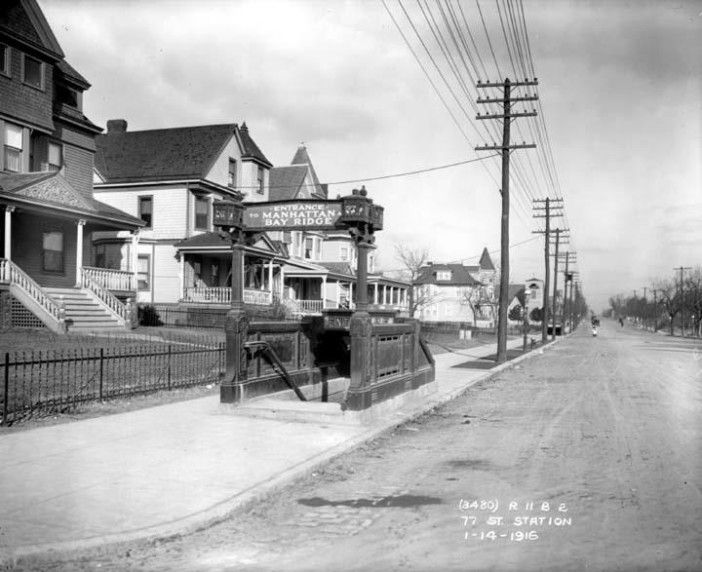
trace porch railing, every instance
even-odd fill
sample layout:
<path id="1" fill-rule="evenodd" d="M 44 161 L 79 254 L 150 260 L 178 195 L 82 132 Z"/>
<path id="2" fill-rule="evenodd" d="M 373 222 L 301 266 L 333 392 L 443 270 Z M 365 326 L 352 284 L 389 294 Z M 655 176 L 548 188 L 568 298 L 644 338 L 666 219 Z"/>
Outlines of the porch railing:
<path id="1" fill-rule="evenodd" d="M 0 259 L 0 282 L 13 285 L 19 289 L 36 304 L 59 323 L 62 318 L 60 305 L 44 292 L 41 286 L 15 264 L 11 261 L 6 259 Z"/>
<path id="2" fill-rule="evenodd" d="M 92 279 L 97 284 L 106 289 L 113 291 L 120 291 L 127 292 L 136 290 L 136 285 L 134 279 L 134 274 L 130 272 L 120 270 L 91 267 L 83 267 L 84 273 Z"/>
<path id="3" fill-rule="evenodd" d="M 328 299 L 324 300 L 318 299 L 309 300 L 303 299 L 288 299 L 287 302 L 295 313 L 304 314 L 321 313 L 323 309 L 335 309 L 339 307 L 336 301 Z"/>
<path id="4" fill-rule="evenodd" d="M 186 302 L 213 303 L 224 304 L 229 304 L 231 300 L 231 287 L 185 287 L 182 300 Z"/>
<path id="5" fill-rule="evenodd" d="M 91 275 L 88 268 L 81 268 L 81 281 L 80 286 L 88 290 L 105 306 L 118 317 L 122 326 L 129 322 L 130 318 L 127 306 L 114 296 L 109 290 L 98 283 Z"/>
<path id="6" fill-rule="evenodd" d="M 244 302 L 248 304 L 257 305 L 268 305 L 272 303 L 272 295 L 271 291 L 265 290 L 260 290 L 244 288 Z"/>
<path id="7" fill-rule="evenodd" d="M 229 304 L 231 301 L 231 287 L 188 287 L 184 289 L 182 301 L 187 302 L 222 304 Z M 272 295 L 271 291 L 245 288 L 243 297 L 246 304 L 257 305 L 269 305 L 272 301 Z"/>

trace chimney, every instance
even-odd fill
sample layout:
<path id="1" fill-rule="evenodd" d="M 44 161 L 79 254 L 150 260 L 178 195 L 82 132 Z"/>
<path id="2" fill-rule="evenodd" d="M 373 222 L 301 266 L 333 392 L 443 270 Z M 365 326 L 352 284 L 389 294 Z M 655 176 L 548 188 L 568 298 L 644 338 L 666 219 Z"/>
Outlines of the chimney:
<path id="1" fill-rule="evenodd" d="M 107 121 L 107 134 L 114 134 L 125 133 L 127 130 L 127 121 L 123 119 L 113 119 Z"/>

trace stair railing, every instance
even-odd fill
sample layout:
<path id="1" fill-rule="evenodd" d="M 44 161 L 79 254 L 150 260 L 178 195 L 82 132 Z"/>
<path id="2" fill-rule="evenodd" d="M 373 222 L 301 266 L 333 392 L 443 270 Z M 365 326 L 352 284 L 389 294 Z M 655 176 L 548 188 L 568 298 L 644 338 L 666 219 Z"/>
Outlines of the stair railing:
<path id="1" fill-rule="evenodd" d="M 56 320 L 57 324 L 61 322 L 63 318 L 61 305 L 54 300 L 43 290 L 39 284 L 35 281 L 18 266 L 10 260 L 6 259 L 0 259 L 0 282 L 7 283 L 20 289 L 39 306 L 47 313 Z"/>
<path id="2" fill-rule="evenodd" d="M 87 289 L 97 297 L 99 301 L 118 317 L 122 325 L 129 323 L 130 319 L 128 308 L 108 290 L 95 281 L 88 271 L 82 268 L 81 275 L 80 287 Z"/>

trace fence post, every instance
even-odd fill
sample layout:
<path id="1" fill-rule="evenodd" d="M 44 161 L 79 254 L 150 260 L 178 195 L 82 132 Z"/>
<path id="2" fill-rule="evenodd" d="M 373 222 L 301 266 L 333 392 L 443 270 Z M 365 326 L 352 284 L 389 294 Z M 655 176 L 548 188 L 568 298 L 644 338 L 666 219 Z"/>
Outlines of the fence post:
<path id="1" fill-rule="evenodd" d="M 4 427 L 7 423 L 7 420 L 9 404 L 9 352 L 5 352 L 5 357 L 4 388 L 3 412 L 2 415 L 2 424 Z"/>
<path id="2" fill-rule="evenodd" d="M 99 398 L 101 402 L 103 399 L 103 391 L 104 369 L 104 348 L 101 347 L 100 350 L 99 376 Z"/>
<path id="3" fill-rule="evenodd" d="M 170 343 L 168 346 L 168 350 L 167 375 L 167 380 L 168 390 L 172 389 L 171 388 L 171 363 L 172 347 Z"/>

